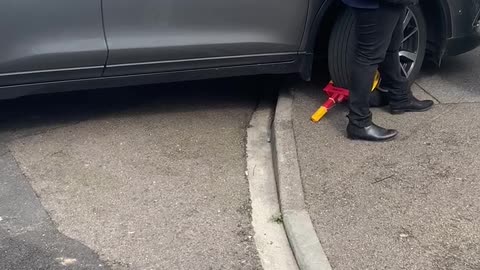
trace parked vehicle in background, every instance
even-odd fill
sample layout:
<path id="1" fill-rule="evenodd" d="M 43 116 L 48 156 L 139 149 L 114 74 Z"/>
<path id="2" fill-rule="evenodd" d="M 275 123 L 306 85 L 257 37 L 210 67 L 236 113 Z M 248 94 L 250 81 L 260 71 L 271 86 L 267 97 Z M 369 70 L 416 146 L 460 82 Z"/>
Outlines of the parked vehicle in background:
<path id="1" fill-rule="evenodd" d="M 167 82 L 243 75 L 299 73 L 306 80 L 310 79 L 315 54 L 321 61 L 328 58 L 331 75 L 334 81 L 341 85 L 347 82 L 347 60 L 352 39 L 353 20 L 346 8 L 338 0 L 266 0 L 262 1 L 246 0 L 163 1 L 97 0 L 70 1 L 56 0 L 6 0 L 0 2 L 0 31 L 2 38 L 0 45 L 0 98 L 4 99 L 39 93 Z M 480 0 L 423 0 L 419 5 L 409 9 L 405 22 L 405 40 L 400 53 L 404 75 L 412 79 L 417 75 L 425 56 L 432 61 L 439 64 L 445 55 L 456 55 L 473 49 L 479 45 L 479 20 Z"/>

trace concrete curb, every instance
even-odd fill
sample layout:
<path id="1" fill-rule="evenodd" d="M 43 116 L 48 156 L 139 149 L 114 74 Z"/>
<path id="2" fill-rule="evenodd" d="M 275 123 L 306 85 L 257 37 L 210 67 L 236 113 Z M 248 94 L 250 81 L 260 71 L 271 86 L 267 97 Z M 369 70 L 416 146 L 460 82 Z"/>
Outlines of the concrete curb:
<path id="1" fill-rule="evenodd" d="M 252 207 L 252 224 L 255 232 L 254 239 L 262 264 L 263 270 L 298 270 L 298 266 L 294 255 L 291 249 L 284 227 L 281 223 L 275 221 L 274 219 L 280 217 L 280 209 L 274 173 L 272 157 L 272 149 L 269 141 L 271 122 L 273 115 L 273 103 L 261 102 L 255 111 L 250 122 L 250 126 L 247 130 L 247 160 L 248 178 L 250 189 L 250 195 Z"/>
<path id="2" fill-rule="evenodd" d="M 298 160 L 296 145 L 293 128 L 292 116 L 293 112 L 293 96 L 290 90 L 285 90 L 280 93 L 277 104 L 272 130 L 272 138 L 273 142 L 272 147 L 274 166 L 284 226 L 291 246 L 300 269 L 303 270 L 332 270 L 331 266 L 318 238 L 309 215 L 306 209 L 303 188 Z"/>

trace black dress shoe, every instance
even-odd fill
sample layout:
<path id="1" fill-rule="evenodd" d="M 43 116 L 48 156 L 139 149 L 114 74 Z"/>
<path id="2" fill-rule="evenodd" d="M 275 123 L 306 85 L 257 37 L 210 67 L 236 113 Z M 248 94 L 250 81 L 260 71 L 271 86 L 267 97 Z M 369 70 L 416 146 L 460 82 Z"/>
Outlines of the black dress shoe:
<path id="1" fill-rule="evenodd" d="M 352 124 L 348 124 L 347 129 L 347 134 L 348 138 L 355 140 L 378 141 L 376 142 L 383 141 L 387 141 L 393 139 L 398 133 L 396 130 L 386 129 L 373 124 L 369 126 L 365 127 L 358 127 Z"/>
<path id="2" fill-rule="evenodd" d="M 434 104 L 435 103 L 431 100 L 419 100 L 412 96 L 411 96 L 409 100 L 407 102 L 396 104 L 391 104 L 390 109 L 391 113 L 394 114 L 401 114 L 407 112 L 422 112 L 431 109 Z"/>

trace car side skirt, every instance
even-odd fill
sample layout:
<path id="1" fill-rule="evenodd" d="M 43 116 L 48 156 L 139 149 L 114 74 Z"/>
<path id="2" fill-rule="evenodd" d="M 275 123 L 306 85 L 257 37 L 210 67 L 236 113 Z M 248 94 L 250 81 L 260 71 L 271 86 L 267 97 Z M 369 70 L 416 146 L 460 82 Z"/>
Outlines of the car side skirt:
<path id="1" fill-rule="evenodd" d="M 143 74 L 103 77 L 95 78 L 59 81 L 7 86 L 0 87 L 0 99 L 10 99 L 28 95 L 58 92 L 64 92 L 91 89 L 95 89 L 141 85 L 193 80 L 199 80 L 215 78 L 231 77 L 252 75 L 265 74 L 284 74 L 299 73 L 303 79 L 308 80 L 310 79 L 313 60 L 313 54 L 299 53 L 292 61 L 284 62 L 264 63 L 260 64 L 210 68 L 166 72 Z"/>

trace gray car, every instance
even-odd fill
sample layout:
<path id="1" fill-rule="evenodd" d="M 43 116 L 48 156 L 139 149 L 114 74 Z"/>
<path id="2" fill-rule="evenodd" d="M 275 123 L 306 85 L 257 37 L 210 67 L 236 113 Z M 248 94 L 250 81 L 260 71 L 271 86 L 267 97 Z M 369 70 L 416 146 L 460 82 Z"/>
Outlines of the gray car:
<path id="1" fill-rule="evenodd" d="M 4 99 L 39 93 L 120 86 L 243 75 L 299 73 L 306 80 L 310 79 L 314 57 L 320 61 L 329 61 L 332 78 L 339 84 L 345 84 L 346 62 L 353 20 L 339 0 L 240 0 L 65 0 L 1 0 L 0 5 L 0 98 Z M 480 0 L 424 0 L 420 5 L 409 9 L 405 22 L 405 39 L 401 54 L 404 75 L 414 79 L 425 56 L 438 64 L 445 55 L 455 55 L 475 48 L 479 42 L 478 28 Z"/>

